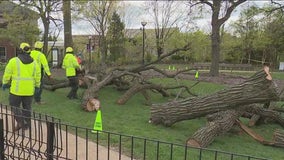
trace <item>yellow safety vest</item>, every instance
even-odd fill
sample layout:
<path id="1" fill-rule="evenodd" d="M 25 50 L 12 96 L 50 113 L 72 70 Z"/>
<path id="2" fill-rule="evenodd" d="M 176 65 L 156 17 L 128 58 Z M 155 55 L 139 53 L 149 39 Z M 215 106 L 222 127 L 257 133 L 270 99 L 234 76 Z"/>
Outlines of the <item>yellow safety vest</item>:
<path id="1" fill-rule="evenodd" d="M 32 52 L 31 50 L 30 56 L 39 64 L 40 68 L 43 68 L 45 72 L 49 77 L 51 74 L 48 64 L 47 60 L 44 54 L 41 52 L 37 50 L 33 50 Z"/>
<path id="2" fill-rule="evenodd" d="M 15 58 L 10 59 L 5 69 L 2 83 L 5 84 L 9 83 L 11 79 L 11 82 L 10 93 L 20 96 L 30 96 L 34 95 L 34 88 L 40 86 L 40 77 L 41 73 L 40 72 L 40 68 L 35 61 L 29 64 L 23 64 L 19 58 L 17 57 L 13 57 Z"/>
<path id="3" fill-rule="evenodd" d="M 66 70 L 66 75 L 67 77 L 72 76 L 76 76 L 76 68 L 80 68 L 80 66 L 76 58 L 73 54 L 69 53 L 66 53 L 66 54 L 63 60 L 62 68 Z"/>

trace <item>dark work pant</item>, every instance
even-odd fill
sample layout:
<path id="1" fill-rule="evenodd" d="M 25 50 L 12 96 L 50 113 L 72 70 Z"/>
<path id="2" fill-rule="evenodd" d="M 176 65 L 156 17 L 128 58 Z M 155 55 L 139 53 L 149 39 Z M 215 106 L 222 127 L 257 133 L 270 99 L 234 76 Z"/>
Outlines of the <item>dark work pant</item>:
<path id="1" fill-rule="evenodd" d="M 77 98 L 77 91 L 79 87 L 78 88 L 79 84 L 79 80 L 77 76 L 72 76 L 68 77 L 71 89 L 68 95 L 66 96 L 71 99 L 73 98 Z"/>
<path id="2" fill-rule="evenodd" d="M 12 107 L 12 112 L 13 112 L 15 116 L 15 120 L 16 120 L 18 124 L 24 126 L 22 125 L 30 126 L 31 124 L 31 107 L 33 96 L 18 96 L 10 93 L 9 98 L 9 103 Z M 23 110 L 21 107 L 22 104 Z"/>
<path id="3" fill-rule="evenodd" d="M 41 101 L 41 97 L 43 85 L 43 79 L 44 71 L 42 67 L 41 72 L 41 76 L 40 83 L 39 92 L 34 94 L 34 98 L 36 102 L 40 102 Z"/>

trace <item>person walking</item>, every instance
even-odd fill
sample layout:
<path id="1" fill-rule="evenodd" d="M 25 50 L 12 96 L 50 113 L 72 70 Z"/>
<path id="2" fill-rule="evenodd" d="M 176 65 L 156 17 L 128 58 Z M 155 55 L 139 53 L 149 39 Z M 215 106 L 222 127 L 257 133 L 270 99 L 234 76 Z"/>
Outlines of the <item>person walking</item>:
<path id="1" fill-rule="evenodd" d="M 20 43 L 20 52 L 17 57 L 10 59 L 5 68 L 2 81 L 2 89 L 4 90 L 10 88 L 9 100 L 9 104 L 12 108 L 17 125 L 12 128 L 13 132 L 17 131 L 22 128 L 27 129 L 31 127 L 31 119 L 30 121 L 31 113 L 31 107 L 33 96 L 35 92 L 39 92 L 40 82 L 40 68 L 36 62 L 31 58 L 30 53 L 31 49 L 29 43 Z M 23 109 L 21 109 L 21 104 Z"/>
<path id="2" fill-rule="evenodd" d="M 80 70 L 80 66 L 74 54 L 73 48 L 71 47 L 67 47 L 65 56 L 63 60 L 62 68 L 65 69 L 66 73 L 66 76 L 69 80 L 69 84 L 70 82 L 71 89 L 67 96 L 70 99 L 78 99 L 77 92 L 77 91 L 79 87 L 79 79 L 78 79 L 76 70 Z"/>
<path id="3" fill-rule="evenodd" d="M 36 41 L 34 45 L 34 50 L 31 51 L 30 56 L 37 62 L 41 69 L 41 84 L 39 88 L 39 92 L 34 95 L 35 102 L 36 104 L 41 105 L 45 104 L 45 102 L 41 100 L 41 96 L 43 88 L 43 78 L 45 74 L 46 74 L 49 79 L 51 77 L 51 73 L 49 67 L 48 62 L 43 52 L 42 54 L 43 42 L 37 41 Z"/>

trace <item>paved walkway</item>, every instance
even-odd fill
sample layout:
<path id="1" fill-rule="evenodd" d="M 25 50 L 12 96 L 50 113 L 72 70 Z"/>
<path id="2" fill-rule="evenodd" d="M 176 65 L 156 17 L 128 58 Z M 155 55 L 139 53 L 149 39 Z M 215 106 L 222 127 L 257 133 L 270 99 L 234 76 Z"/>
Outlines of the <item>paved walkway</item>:
<path id="1" fill-rule="evenodd" d="M 9 145 L 6 145 L 5 154 L 12 155 L 9 159 L 16 155 L 23 158 L 16 158 L 19 159 L 27 159 L 28 156 L 30 160 L 37 159 L 46 159 L 46 156 L 44 154 L 47 148 L 46 141 L 47 143 L 47 124 L 44 122 L 36 120 L 32 120 L 32 128 L 24 131 L 22 129 L 12 134 L 12 126 L 14 122 L 10 111 L 2 108 L 1 111 L 2 112 L 1 117 L 4 121 L 4 129 L 8 131 L 4 133 Z M 116 151 L 109 149 L 89 140 L 80 137 L 69 133 L 65 131 L 66 129 L 74 131 L 75 127 L 74 128 L 63 126 L 55 127 L 55 139 L 54 144 L 56 149 L 54 151 L 54 155 L 60 155 L 59 159 L 85 160 L 130 160 L 131 158 L 120 154 Z M 90 131 L 89 137 L 96 136 L 97 133 L 91 133 Z M 103 134 L 102 132 L 98 134 Z"/>

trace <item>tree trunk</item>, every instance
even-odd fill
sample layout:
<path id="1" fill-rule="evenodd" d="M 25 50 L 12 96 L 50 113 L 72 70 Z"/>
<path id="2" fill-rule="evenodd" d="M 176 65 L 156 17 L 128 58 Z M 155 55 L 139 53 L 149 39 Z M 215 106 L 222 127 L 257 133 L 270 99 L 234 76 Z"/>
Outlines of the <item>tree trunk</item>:
<path id="1" fill-rule="evenodd" d="M 252 106 L 251 104 L 251 107 L 247 108 L 246 112 L 247 111 L 251 113 L 254 113 L 255 115 L 259 115 L 261 119 L 268 119 L 272 120 L 276 122 L 283 127 L 284 127 L 284 119 L 279 112 L 271 110 L 272 109 L 267 109 L 262 107 L 256 106 Z"/>
<path id="2" fill-rule="evenodd" d="M 212 76 L 219 76 L 219 69 L 220 51 L 220 29 L 221 25 L 219 22 L 219 15 L 221 7 L 221 1 L 213 1 L 211 24 L 212 28 L 211 37 L 211 65 L 209 74 Z"/>
<path id="3" fill-rule="evenodd" d="M 134 85 L 124 94 L 117 100 L 117 104 L 121 104 L 120 105 L 124 104 L 133 96 L 137 93 L 144 90 L 150 89 L 154 89 L 160 92 L 164 97 L 168 97 L 170 95 L 165 91 L 164 91 L 162 86 L 161 85 L 149 84 L 143 85 L 137 84 L 135 85 Z"/>
<path id="4" fill-rule="evenodd" d="M 65 49 L 67 47 L 73 47 L 72 33 L 71 18 L 71 1 L 63 1 L 63 11 L 64 27 L 64 45 Z"/>
<path id="5" fill-rule="evenodd" d="M 211 61 L 210 73 L 208 73 L 212 76 L 219 76 L 219 67 L 220 51 L 220 27 L 213 19 L 212 21 L 212 28 L 211 43 L 212 41 L 211 48 Z"/>
<path id="6" fill-rule="evenodd" d="M 156 104 L 152 105 L 151 110 L 150 122 L 154 124 L 162 124 L 166 126 L 170 126 L 177 122 L 192 119 L 210 114 L 224 110 L 227 110 L 233 108 L 235 109 L 241 106 L 250 104 L 255 103 L 265 103 L 269 101 L 275 101 L 279 100 L 279 92 L 277 88 L 273 82 L 269 77 L 268 72 L 261 70 L 251 77 L 244 82 L 240 84 L 227 89 L 222 90 L 213 94 L 201 97 L 191 98 L 187 98 L 183 100 L 175 101 L 162 104 Z"/>
<path id="7" fill-rule="evenodd" d="M 194 133 L 192 137 L 187 140 L 187 145 L 197 147 L 207 147 L 212 141 L 213 143 L 214 138 L 220 135 L 225 133 L 231 129 L 235 123 L 235 121 L 239 118 L 242 113 L 241 111 L 229 110 L 225 111 L 224 111 L 216 113 L 215 114 L 210 116 L 210 119 L 213 121 L 209 121 L 207 126 L 201 128 L 196 132 Z M 213 116 L 214 118 L 211 117 Z"/>
<path id="8" fill-rule="evenodd" d="M 284 147 L 284 130 L 277 129 L 277 131 L 276 129 L 273 135 L 273 141 L 274 141 L 276 146 L 283 147 Z"/>
<path id="9" fill-rule="evenodd" d="M 64 81 L 66 82 L 58 83 L 51 85 L 43 84 L 43 88 L 51 91 L 55 91 L 56 89 L 65 88 L 70 86 L 69 83 L 69 81 Z"/>
<path id="10" fill-rule="evenodd" d="M 109 75 L 105 77 L 102 81 L 98 82 L 97 83 L 94 79 L 93 82 L 87 81 L 86 80 L 88 87 L 84 92 L 81 103 L 81 107 L 85 110 L 89 110 L 86 108 L 88 103 L 92 103 L 93 99 L 98 99 L 98 91 L 104 86 L 114 79 L 113 78 L 117 75 L 113 74 L 109 74 Z M 86 76 L 85 78 L 87 78 Z"/>
<path id="11" fill-rule="evenodd" d="M 43 88 L 51 91 L 55 91 L 57 89 L 69 87 L 69 81 L 68 79 L 60 80 L 54 79 L 50 79 L 44 78 L 43 81 Z"/>

